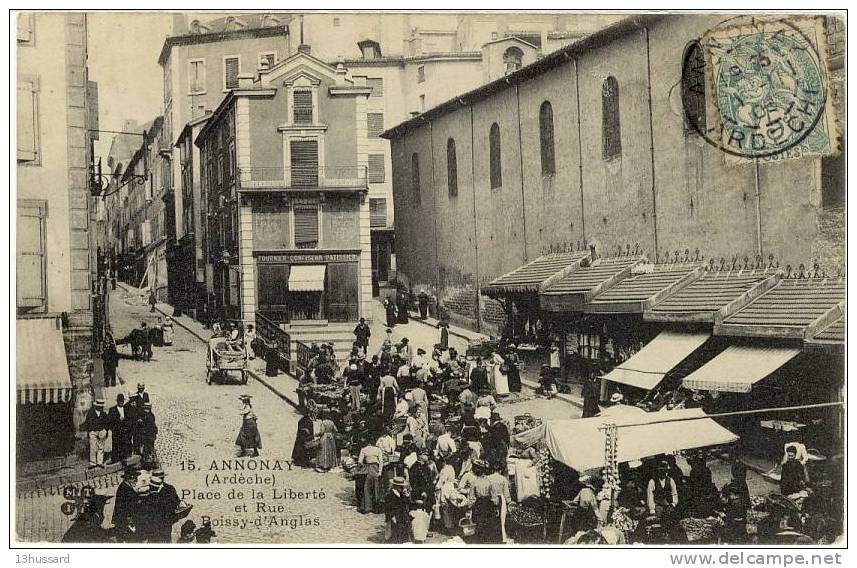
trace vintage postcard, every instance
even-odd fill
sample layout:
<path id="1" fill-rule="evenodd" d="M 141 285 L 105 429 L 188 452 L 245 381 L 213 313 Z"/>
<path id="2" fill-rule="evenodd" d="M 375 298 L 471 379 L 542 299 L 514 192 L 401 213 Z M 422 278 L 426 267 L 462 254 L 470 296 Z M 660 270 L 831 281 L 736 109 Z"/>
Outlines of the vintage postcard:
<path id="1" fill-rule="evenodd" d="M 613 545 L 789 545 L 842 547 L 845 543 L 846 13 L 419 11 L 12 12 L 15 108 L 15 329 L 12 545 L 83 544 L 99 547 L 189 545 Z"/>

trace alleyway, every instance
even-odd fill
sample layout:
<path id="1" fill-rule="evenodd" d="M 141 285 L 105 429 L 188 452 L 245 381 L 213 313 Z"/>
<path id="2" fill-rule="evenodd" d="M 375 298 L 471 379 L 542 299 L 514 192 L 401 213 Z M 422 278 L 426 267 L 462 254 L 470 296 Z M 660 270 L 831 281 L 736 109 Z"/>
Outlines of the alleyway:
<path id="1" fill-rule="evenodd" d="M 286 460 L 290 458 L 299 416 L 294 409 L 253 379 L 247 384 L 205 384 L 205 362 L 206 346 L 197 338 L 177 325 L 174 346 L 154 349 L 154 358 L 148 363 L 121 358 L 119 371 L 128 391 L 133 391 L 138 381 L 143 381 L 150 395 L 159 430 L 156 448 L 170 483 L 180 491 L 185 488 L 220 492 L 221 498 L 212 500 L 186 499 L 195 506 L 190 517 L 199 525 L 203 515 L 211 516 L 219 542 L 297 543 L 328 542 L 358 543 L 379 542 L 383 537 L 383 516 L 360 515 L 352 505 L 353 485 L 339 473 L 324 474 L 298 468 L 291 471 L 274 471 L 277 491 L 317 492 L 318 499 L 271 500 L 271 488 L 260 485 L 205 485 L 211 461 L 233 458 L 234 442 L 240 423 L 238 394 L 253 395 L 253 408 L 258 417 L 263 446 L 260 458 Z M 282 507 L 276 517 L 297 524 L 318 518 L 318 526 L 289 526 L 235 527 L 217 526 L 220 516 L 231 519 L 256 519 L 256 500 L 248 497 L 251 488 L 265 492 L 265 501 Z M 111 298 L 112 324 L 116 337 L 122 337 L 142 320 L 154 323 L 158 314 L 150 314 L 147 308 L 117 289 Z M 245 499 L 228 500 L 227 495 L 231 488 L 245 492 Z M 236 513 L 235 507 L 247 502 L 247 512 Z M 187 471 L 191 459 L 196 467 L 195 471 Z M 116 394 L 108 393 L 108 401 L 113 402 Z M 128 347 L 119 347 L 122 353 L 128 354 Z"/>

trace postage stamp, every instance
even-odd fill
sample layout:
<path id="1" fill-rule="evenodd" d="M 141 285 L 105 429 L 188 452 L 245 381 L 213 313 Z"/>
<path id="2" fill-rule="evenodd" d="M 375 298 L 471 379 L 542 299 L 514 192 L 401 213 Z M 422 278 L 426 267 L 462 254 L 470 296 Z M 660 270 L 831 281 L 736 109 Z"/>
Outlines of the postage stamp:
<path id="1" fill-rule="evenodd" d="M 706 56 L 707 80 L 715 122 L 712 135 L 731 163 L 740 163 L 754 160 L 769 161 L 828 155 L 836 150 L 836 129 L 827 73 L 826 44 L 820 18 L 760 19 L 754 19 L 712 30 L 700 40 Z"/>

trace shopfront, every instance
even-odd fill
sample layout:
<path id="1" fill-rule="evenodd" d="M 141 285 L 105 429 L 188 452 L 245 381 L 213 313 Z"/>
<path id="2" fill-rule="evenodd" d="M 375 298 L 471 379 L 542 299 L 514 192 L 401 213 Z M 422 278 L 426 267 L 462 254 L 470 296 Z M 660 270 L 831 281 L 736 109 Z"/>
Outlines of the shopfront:
<path id="1" fill-rule="evenodd" d="M 321 322 L 346 322 L 358 320 L 359 314 L 359 251 L 322 251 L 314 250 L 304 252 L 260 253 L 255 256 L 258 300 L 257 310 L 266 317 L 278 323 L 292 323 L 304 321 Z"/>

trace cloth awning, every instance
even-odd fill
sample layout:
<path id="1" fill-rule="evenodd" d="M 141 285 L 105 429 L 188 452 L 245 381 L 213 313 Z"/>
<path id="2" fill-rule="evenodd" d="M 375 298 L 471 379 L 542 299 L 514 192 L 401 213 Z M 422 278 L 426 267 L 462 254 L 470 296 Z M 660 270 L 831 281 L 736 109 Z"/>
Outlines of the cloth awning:
<path id="1" fill-rule="evenodd" d="M 634 387 L 650 390 L 659 384 L 667 373 L 706 341 L 711 335 L 707 333 L 686 333 L 670 331 L 663 331 L 634 355 L 608 373 L 604 378 L 611 381 L 629 385 Z"/>
<path id="2" fill-rule="evenodd" d="M 326 272 L 326 265 L 291 265 L 288 282 L 288 289 L 293 292 L 314 291 L 323 291 Z"/>
<path id="3" fill-rule="evenodd" d="M 16 390 L 18 404 L 53 403 L 63 403 L 71 400 L 73 390 L 70 378 L 62 332 L 62 324 L 59 318 L 16 319 Z"/>
<path id="4" fill-rule="evenodd" d="M 754 384 L 762 380 L 800 353 L 800 348 L 781 347 L 734 346 L 730 346 L 705 365 L 684 379 L 683 386 L 690 389 L 711 390 L 715 391 L 745 393 L 750 392 Z"/>
<path id="5" fill-rule="evenodd" d="M 542 438 L 553 458 L 580 472 L 605 467 L 606 432 L 601 428 L 606 424 L 617 424 L 617 462 L 622 463 L 677 451 L 734 443 L 739 437 L 706 416 L 702 409 L 690 409 L 649 412 L 630 406 L 612 408 L 608 416 L 577 419 L 551 420 L 537 428 L 515 436 L 515 440 L 524 444 Z"/>

